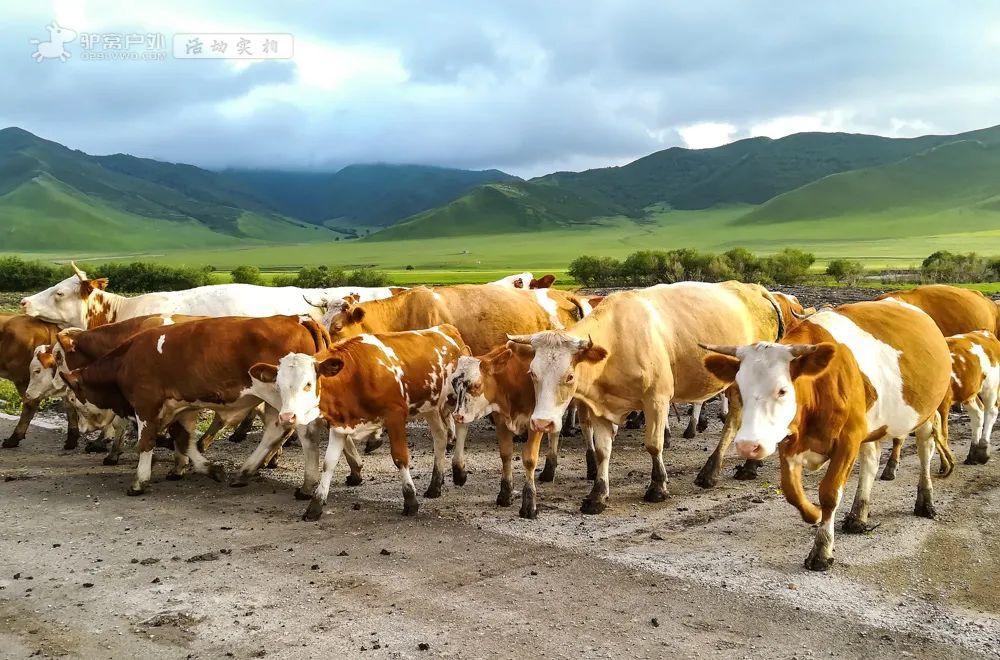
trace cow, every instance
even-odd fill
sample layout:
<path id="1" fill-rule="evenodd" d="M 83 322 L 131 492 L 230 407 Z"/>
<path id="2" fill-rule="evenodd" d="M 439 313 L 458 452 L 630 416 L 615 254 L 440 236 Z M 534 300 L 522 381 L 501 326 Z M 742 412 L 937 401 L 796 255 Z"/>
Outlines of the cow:
<path id="1" fill-rule="evenodd" d="M 963 404 L 968 411 L 972 427 L 972 439 L 968 456 L 964 462 L 968 465 L 988 463 L 992 429 L 997 417 L 1000 404 L 1000 340 L 991 332 L 982 330 L 950 337 L 947 340 L 952 357 L 952 391 L 954 401 Z"/>
<path id="2" fill-rule="evenodd" d="M 491 414 L 500 417 L 496 425 L 502 464 L 502 474 L 497 506 L 511 506 L 513 483 L 512 459 L 514 434 L 528 434 L 522 450 L 522 457 L 526 478 L 520 513 L 521 517 L 531 519 L 536 517 L 534 473 L 537 462 L 542 433 L 530 430 L 530 417 L 535 404 L 533 387 L 528 371 L 530 360 L 502 344 L 485 355 L 476 357 L 462 356 L 458 361 L 450 382 L 449 404 L 454 420 L 459 427 Z M 559 432 L 549 432 L 548 437 L 548 451 L 544 468 L 538 479 L 543 482 L 553 482 L 558 459 Z M 584 412 L 580 420 L 586 445 L 587 477 L 592 480 L 597 477 L 592 428 Z M 459 432 L 453 456 L 453 478 L 456 483 L 465 483 L 464 433 Z"/>
<path id="3" fill-rule="evenodd" d="M 922 310 L 930 316 L 945 337 L 972 332 L 978 330 L 987 330 L 995 334 L 1000 334 L 1000 307 L 980 292 L 946 285 L 934 284 L 906 290 L 888 292 L 876 297 L 876 301 L 891 298 L 904 302 Z"/>
<path id="4" fill-rule="evenodd" d="M 332 289 L 304 289 L 296 287 L 268 287 L 243 284 L 229 284 L 213 285 L 180 291 L 150 293 L 133 297 L 126 297 L 106 291 L 109 281 L 105 278 L 91 279 L 73 263 L 74 275 L 39 293 L 22 299 L 21 306 L 24 314 L 57 324 L 62 328 L 75 327 L 87 329 L 140 316 L 156 314 L 176 314 L 219 317 L 232 316 L 265 317 L 275 315 L 302 315 L 315 313 L 315 307 L 307 299 L 323 297 L 339 298 L 352 292 L 373 298 L 392 296 L 391 288 L 383 287 L 370 289 L 351 287 Z"/>
<path id="5" fill-rule="evenodd" d="M 941 424 L 951 404 L 949 345 L 930 316 L 908 304 L 892 299 L 851 304 L 818 312 L 789 330 L 778 343 L 761 342 L 725 346 L 706 344 L 705 366 L 720 380 L 734 382 L 743 408 L 735 439 L 736 448 L 745 458 L 762 459 L 778 450 L 781 464 L 781 487 L 788 502 L 798 509 L 806 523 L 819 524 L 813 547 L 805 561 L 806 569 L 827 571 L 833 563 L 835 515 L 854 464 L 860 455 L 859 480 L 853 506 L 843 525 L 843 532 L 858 533 L 868 530 L 871 489 L 878 469 L 881 439 L 903 437 L 915 431 L 921 468 L 914 515 L 935 518 L 929 463 L 935 446 L 944 454 L 949 452 Z M 828 465 L 819 487 L 819 508 L 807 499 L 802 486 L 802 471 L 816 469 Z"/>
<path id="6" fill-rule="evenodd" d="M 30 423 L 40 406 L 42 399 L 29 396 L 28 388 L 31 377 L 31 363 L 36 348 L 41 345 L 54 343 L 58 329 L 57 325 L 22 315 L 14 315 L 2 314 L 0 318 L 0 378 L 6 378 L 12 382 L 22 399 L 22 408 L 20 418 L 11 435 L 3 441 L 2 448 L 16 448 L 25 437 Z M 71 450 L 76 448 L 79 440 L 79 427 L 76 412 L 71 406 L 67 406 L 68 430 L 63 449 Z"/>
<path id="7" fill-rule="evenodd" d="M 547 274 L 541 278 L 536 279 L 532 273 L 528 272 L 511 275 L 489 283 L 492 285 L 518 289 L 543 289 L 550 288 L 555 281 L 555 276 L 551 274 Z"/>
<path id="8" fill-rule="evenodd" d="M 685 282 L 611 294 L 589 315 L 568 330 L 543 331 L 529 335 L 511 335 L 508 347 L 530 357 L 530 372 L 536 397 L 530 427 L 537 432 L 558 432 L 564 410 L 576 398 L 587 410 L 594 429 L 597 475 L 591 492 L 582 502 L 583 513 L 600 514 L 606 507 L 609 494 L 608 468 L 614 426 L 633 410 L 642 409 L 646 416 L 645 445 L 652 461 L 651 480 L 644 497 L 647 502 L 662 502 L 667 496 L 667 479 L 662 457 L 663 438 L 671 401 L 702 402 L 722 392 L 729 385 L 705 369 L 696 343 L 707 336 L 749 338 L 738 343 L 779 339 L 783 329 L 780 310 L 764 287 L 733 282 L 714 284 Z M 739 418 L 738 408 L 732 406 L 722 437 L 730 436 Z"/>
<path id="9" fill-rule="evenodd" d="M 329 336 L 315 320 L 305 316 L 274 316 L 262 318 L 230 317 L 210 318 L 145 330 L 131 337 L 105 356 L 83 368 L 64 374 L 63 379 L 81 403 L 112 411 L 123 417 L 134 417 L 138 428 L 139 459 L 136 477 L 126 494 L 139 495 L 146 491 L 151 475 L 151 460 L 156 437 L 169 428 L 175 443 L 175 451 L 184 456 L 196 472 L 207 474 L 218 481 L 225 477 L 222 466 L 208 462 L 191 437 L 201 409 L 208 409 L 217 413 L 228 423 L 241 420 L 272 393 L 256 389 L 248 371 L 258 361 L 276 362 L 289 353 L 315 353 L 329 346 Z M 276 409 L 266 407 L 263 445 L 272 445 L 272 436 L 287 437 L 288 433 L 278 424 Z M 255 450 L 238 475 L 243 477 L 256 471 L 259 451 Z"/>
<path id="10" fill-rule="evenodd" d="M 333 472 L 346 445 L 356 436 L 364 437 L 383 426 L 388 432 L 393 462 L 398 470 L 402 485 L 404 515 L 415 515 L 419 508 L 410 471 L 406 424 L 408 417 L 419 416 L 426 420 L 433 438 L 435 459 L 432 477 L 424 497 L 440 497 L 443 475 L 447 429 L 441 411 L 445 388 L 456 362 L 468 349 L 456 327 L 447 324 L 420 330 L 378 334 L 364 334 L 341 341 L 318 353 L 286 355 L 276 362 L 259 362 L 249 370 L 255 380 L 276 385 L 280 401 L 278 420 L 285 425 L 308 423 L 320 416 L 329 424 L 329 438 L 321 475 L 314 474 L 318 463 L 318 448 L 315 443 L 303 441 L 306 473 L 302 491 L 315 484 L 310 503 L 302 518 L 308 521 L 320 519 L 327 499 Z"/>

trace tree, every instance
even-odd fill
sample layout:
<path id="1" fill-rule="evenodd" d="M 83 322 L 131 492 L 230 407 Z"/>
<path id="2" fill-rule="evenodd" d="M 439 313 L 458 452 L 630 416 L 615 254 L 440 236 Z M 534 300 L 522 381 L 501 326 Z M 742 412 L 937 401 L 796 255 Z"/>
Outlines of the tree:
<path id="1" fill-rule="evenodd" d="M 860 280 L 864 273 L 864 267 L 860 262 L 846 259 L 837 259 L 830 261 L 825 272 L 836 281 L 843 284 L 854 285 Z"/>
<path id="2" fill-rule="evenodd" d="M 263 280 L 259 268 L 255 266 L 242 265 L 234 269 L 231 274 L 233 282 L 254 285 L 263 285 Z"/>
<path id="3" fill-rule="evenodd" d="M 795 284 L 802 280 L 807 274 L 810 267 L 815 261 L 815 255 L 797 249 L 787 248 L 778 253 L 764 259 L 762 265 L 765 272 L 775 282 L 781 284 Z"/>

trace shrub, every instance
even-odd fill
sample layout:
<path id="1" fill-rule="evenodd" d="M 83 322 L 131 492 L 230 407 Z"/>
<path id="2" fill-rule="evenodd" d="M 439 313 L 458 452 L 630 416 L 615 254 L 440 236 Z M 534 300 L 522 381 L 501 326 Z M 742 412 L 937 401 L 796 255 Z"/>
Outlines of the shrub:
<path id="1" fill-rule="evenodd" d="M 0 291 L 27 291 L 42 290 L 66 277 L 67 273 L 62 269 L 36 261 L 26 261 L 18 257 L 5 257 L 0 259 Z"/>
<path id="2" fill-rule="evenodd" d="M 382 287 L 387 286 L 391 283 L 389 278 L 385 273 L 369 268 L 362 268 L 349 273 L 346 279 L 346 285 L 362 287 Z"/>
<path id="3" fill-rule="evenodd" d="M 110 280 L 110 287 L 117 292 L 128 293 L 136 293 L 183 290 L 207 285 L 211 283 L 210 273 L 206 268 L 174 267 L 158 264 L 134 262 L 129 264 L 115 263 L 107 263 L 88 270 L 88 275 L 93 278 L 106 277 Z"/>
<path id="4" fill-rule="evenodd" d="M 762 261 L 763 271 L 775 282 L 781 284 L 794 284 L 800 282 L 807 274 L 810 267 L 815 261 L 815 255 L 796 249 L 787 248 L 776 254 L 768 257 Z"/>
<path id="5" fill-rule="evenodd" d="M 263 280 L 259 268 L 255 266 L 248 266 L 244 265 L 233 269 L 231 275 L 234 283 L 239 283 L 255 285 L 263 285 Z"/>
<path id="6" fill-rule="evenodd" d="M 845 283 L 853 286 L 860 280 L 864 273 L 864 267 L 860 262 L 846 259 L 836 259 L 829 262 L 825 273 L 839 283 Z"/>
<path id="7" fill-rule="evenodd" d="M 948 251 L 937 251 L 926 258 L 922 263 L 921 272 L 925 279 L 934 282 L 954 282 L 958 283 L 979 282 L 986 280 L 991 273 L 991 267 L 986 260 L 975 253 L 955 254 Z"/>

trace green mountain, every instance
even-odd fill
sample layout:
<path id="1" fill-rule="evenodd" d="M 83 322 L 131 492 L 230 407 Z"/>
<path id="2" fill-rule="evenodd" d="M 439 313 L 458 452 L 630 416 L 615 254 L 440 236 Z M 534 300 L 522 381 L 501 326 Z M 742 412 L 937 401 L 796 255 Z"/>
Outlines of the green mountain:
<path id="1" fill-rule="evenodd" d="M 246 184 L 257 196 L 282 213 L 313 223 L 339 227 L 385 227 L 415 214 L 448 203 L 478 185 L 491 182 L 515 181 L 519 179 L 498 170 L 475 171 L 415 165 L 364 164 L 348 166 L 335 173 L 298 172 L 261 170 L 227 170 L 224 174 L 230 179 Z"/>
<path id="2" fill-rule="evenodd" d="M 44 250 L 56 247 L 85 251 L 140 250 L 234 244 L 249 240 L 291 243 L 333 238 L 334 233 L 284 216 L 257 199 L 244 184 L 200 168 L 120 155 L 97 157 L 40 138 L 18 128 L 0 129 L 0 250 Z"/>
<path id="3" fill-rule="evenodd" d="M 572 226 L 608 216 L 625 216 L 641 222 L 651 213 L 667 209 L 696 210 L 736 204 L 758 205 L 832 175 L 894 164 L 936 147 L 962 141 L 976 141 L 986 144 L 1000 143 L 1000 126 L 952 136 L 926 136 L 907 139 L 843 133 L 799 133 L 779 139 L 752 138 L 709 149 L 669 148 L 620 167 L 603 168 L 579 172 L 560 172 L 536 178 L 517 186 L 483 186 L 446 205 L 422 213 L 376 235 L 369 240 L 461 234 L 463 225 L 471 232 L 507 233 L 523 230 L 527 223 L 537 226 Z"/>

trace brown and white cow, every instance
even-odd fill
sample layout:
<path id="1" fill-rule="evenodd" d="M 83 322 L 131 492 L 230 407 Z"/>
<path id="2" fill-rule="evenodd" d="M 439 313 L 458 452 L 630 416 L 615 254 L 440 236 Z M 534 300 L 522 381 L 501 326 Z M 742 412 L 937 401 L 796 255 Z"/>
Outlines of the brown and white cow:
<path id="1" fill-rule="evenodd" d="M 229 317 L 209 318 L 143 331 L 127 340 L 111 352 L 88 366 L 65 374 L 63 379 L 82 403 L 113 411 L 121 417 L 134 416 L 139 430 L 139 462 L 135 481 L 127 492 L 131 495 L 143 494 L 150 480 L 152 454 L 156 438 L 169 427 L 178 451 L 187 457 L 195 471 L 208 474 L 219 481 L 225 475 L 222 466 L 208 462 L 193 441 L 192 433 L 201 410 L 208 409 L 218 413 L 228 424 L 240 421 L 272 393 L 256 389 L 248 371 L 260 360 L 276 362 L 290 353 L 313 354 L 329 346 L 329 336 L 317 322 L 307 317 L 275 316 L 262 318 Z M 272 436 L 281 437 L 288 435 L 278 422 L 276 409 L 269 407 L 266 411 L 263 444 L 272 444 Z M 259 469 L 259 463 L 251 465 L 261 452 L 255 451 L 239 473 L 244 476 Z"/>
<path id="2" fill-rule="evenodd" d="M 375 335 L 365 334 L 342 341 L 315 355 L 288 355 L 275 363 L 262 362 L 253 366 L 250 373 L 258 381 L 275 384 L 280 398 L 279 420 L 287 425 L 307 423 L 321 416 L 329 425 L 329 439 L 321 474 L 317 475 L 318 456 L 316 443 L 303 442 L 306 472 L 302 492 L 316 485 L 303 519 L 315 520 L 320 517 L 327 499 L 333 472 L 346 445 L 356 437 L 364 437 L 381 428 L 388 430 L 392 458 L 401 479 L 405 515 L 415 515 L 419 507 L 411 475 L 406 426 L 407 418 L 418 415 L 427 421 L 433 439 L 435 460 L 431 481 L 424 497 L 440 497 L 448 432 L 441 411 L 445 386 L 459 357 L 469 351 L 457 329 L 450 325 L 439 325 L 428 329 Z"/>
<path id="3" fill-rule="evenodd" d="M 565 409 L 574 398 L 588 408 L 594 431 L 598 474 L 591 492 L 582 503 L 584 513 L 598 513 L 606 509 L 609 492 L 608 471 L 614 424 L 619 424 L 631 410 L 643 409 L 646 419 L 645 444 L 652 461 L 651 480 L 643 499 L 655 503 L 667 498 L 667 478 L 662 457 L 664 431 L 671 402 L 702 402 L 722 392 L 729 385 L 704 368 L 697 343 L 704 336 L 740 338 L 742 344 L 781 336 L 782 318 L 770 294 L 763 287 L 732 282 L 717 284 L 685 282 L 611 294 L 593 312 L 568 330 L 539 332 L 532 335 L 513 336 L 507 346 L 531 357 L 530 372 L 536 394 L 531 424 L 535 431 L 558 431 Z M 740 416 L 734 405 L 722 435 L 731 437 Z"/>
<path id="4" fill-rule="evenodd" d="M 505 277 L 489 283 L 491 285 L 517 289 L 542 289 L 549 288 L 554 284 L 556 277 L 551 274 L 545 275 L 537 280 L 531 272 L 524 272 Z"/>
<path id="5" fill-rule="evenodd" d="M 522 450 L 522 457 L 526 478 L 522 497 L 521 518 L 536 518 L 534 469 L 537 464 L 542 433 L 530 430 L 530 418 L 535 405 L 534 392 L 529 372 L 531 358 L 502 345 L 485 355 L 477 357 L 460 357 L 450 382 L 449 407 L 457 424 L 464 425 L 491 414 L 500 419 L 496 426 L 502 465 L 500 490 L 496 501 L 498 506 L 511 506 L 513 483 L 512 459 L 514 434 L 528 434 Z M 548 432 L 548 450 L 544 470 L 538 479 L 543 482 L 553 482 L 558 459 L 559 432 Z M 588 479 L 597 478 L 592 429 L 584 411 L 580 420 L 587 449 L 586 454 Z M 453 478 L 456 484 L 465 484 L 464 431 L 459 431 L 452 460 Z"/>
<path id="6" fill-rule="evenodd" d="M 827 570 L 833 562 L 834 521 L 848 477 L 860 454 L 861 463 L 859 481 L 853 506 L 842 527 L 845 532 L 867 531 L 871 490 L 879 464 L 879 440 L 916 434 L 921 470 L 914 514 L 931 518 L 935 517 L 929 464 L 934 448 L 947 452 L 941 421 L 950 407 L 950 359 L 946 341 L 928 314 L 895 300 L 851 304 L 816 313 L 793 328 L 777 343 L 762 342 L 736 346 L 704 345 L 716 354 L 705 356 L 705 366 L 721 380 L 735 381 L 742 404 L 742 416 L 735 438 L 736 449 L 747 458 L 762 459 L 778 450 L 780 456 L 782 492 L 807 523 L 820 525 L 804 565 L 811 570 Z M 829 465 L 819 487 L 819 508 L 807 499 L 802 484 L 802 469 L 813 470 Z"/>
<path id="7" fill-rule="evenodd" d="M 1000 309 L 993 301 L 977 291 L 947 285 L 936 284 L 923 286 L 907 290 L 888 292 L 877 297 L 876 300 L 892 298 L 902 301 L 922 310 L 932 318 L 945 337 L 981 330 L 987 330 L 995 334 L 1000 333 Z"/>
<path id="8" fill-rule="evenodd" d="M 22 399 L 22 411 L 18 422 L 12 434 L 2 442 L 2 448 L 10 448 L 17 447 L 26 435 L 29 426 L 43 399 L 29 396 L 28 387 L 31 379 L 32 359 L 37 347 L 53 343 L 59 329 L 56 325 L 22 315 L 0 314 L 0 378 L 6 378 L 12 382 Z M 67 405 L 68 431 L 64 449 L 75 449 L 79 439 L 78 420 L 75 409 Z"/>
<path id="9" fill-rule="evenodd" d="M 952 358 L 952 389 L 954 401 L 964 405 L 969 414 L 972 428 L 972 440 L 969 453 L 965 461 L 967 465 L 988 463 L 992 429 L 997 417 L 1000 404 L 1000 340 L 991 332 L 983 330 L 954 336 L 947 338 Z"/>

